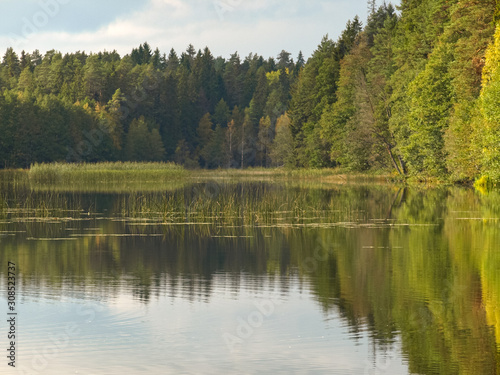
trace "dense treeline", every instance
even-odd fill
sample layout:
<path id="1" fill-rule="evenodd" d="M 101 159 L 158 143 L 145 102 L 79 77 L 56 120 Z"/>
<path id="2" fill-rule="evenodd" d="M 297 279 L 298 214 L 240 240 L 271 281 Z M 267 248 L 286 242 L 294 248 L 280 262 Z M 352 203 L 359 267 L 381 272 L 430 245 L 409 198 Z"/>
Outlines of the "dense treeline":
<path id="1" fill-rule="evenodd" d="M 349 22 L 336 42 L 326 36 L 306 63 L 301 53 L 295 60 L 284 50 L 275 59 L 252 54 L 242 60 L 236 52 L 228 59 L 213 56 L 208 48 L 196 52 L 191 44 L 180 56 L 173 50 L 166 55 L 144 43 L 123 58 L 115 52 L 61 54 L 54 51 L 17 54 L 8 48 L 0 68 L 0 159 L 4 167 L 26 166 L 35 161 L 172 160 L 190 167 L 296 166 L 301 167 L 341 166 L 347 170 L 360 171 L 372 169 L 391 171 L 399 174 L 452 179 L 456 181 L 471 180 L 483 175 L 495 180 L 500 180 L 500 88 L 500 30 L 495 34 L 495 17 L 499 13 L 495 0 L 402 0 L 397 12 L 391 4 L 376 5 L 375 0 L 369 0 L 370 14 L 364 26 L 357 17 Z"/>
<path id="2" fill-rule="evenodd" d="M 500 164 L 494 164 L 499 152 L 494 120 L 488 125 L 486 106 L 495 107 L 493 98 L 490 103 L 485 100 L 488 95 L 494 96 L 491 88 L 494 74 L 488 72 L 499 65 L 493 61 L 498 53 L 498 45 L 492 44 L 496 1 L 442 0 L 402 0 L 399 15 L 391 5 L 383 5 L 377 8 L 374 1 L 370 1 L 371 11 L 365 28 L 356 30 L 356 37 L 349 53 L 341 59 L 334 95 L 314 99 L 314 93 L 322 90 L 314 79 L 320 75 L 323 67 L 332 63 L 321 55 L 321 48 L 308 62 L 302 72 L 290 106 L 291 125 L 295 132 L 298 162 L 306 166 L 341 165 L 350 170 L 383 169 L 390 168 L 400 174 L 442 178 L 450 177 L 454 180 L 470 180 L 484 173 L 496 179 L 500 176 Z M 482 77 L 485 62 L 488 73 Z M 313 103 L 309 108 L 302 103 Z"/>
<path id="3" fill-rule="evenodd" d="M 285 113 L 290 95 L 290 89 L 305 63 L 301 53 L 295 61 L 283 50 L 275 60 L 251 54 L 242 61 L 236 52 L 228 59 L 214 58 L 208 48 L 197 52 L 191 45 L 179 57 L 173 49 L 167 57 L 145 43 L 122 58 L 115 51 L 88 55 L 81 52 L 63 55 L 55 51 L 49 51 L 43 56 L 37 51 L 19 56 L 11 48 L 7 49 L 0 68 L 0 82 L 2 90 L 0 97 L 0 160 L 5 167 L 25 167 L 34 162 L 127 160 L 140 161 L 174 160 L 187 166 L 230 167 L 254 165 L 270 165 L 271 143 L 276 125 L 286 128 L 287 124 Z"/>

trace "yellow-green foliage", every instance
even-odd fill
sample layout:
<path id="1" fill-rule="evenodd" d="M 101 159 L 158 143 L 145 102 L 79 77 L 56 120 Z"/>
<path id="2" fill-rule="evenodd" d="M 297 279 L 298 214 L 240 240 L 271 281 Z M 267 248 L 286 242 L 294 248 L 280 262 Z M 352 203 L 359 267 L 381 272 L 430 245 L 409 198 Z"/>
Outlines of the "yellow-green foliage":
<path id="1" fill-rule="evenodd" d="M 487 49 L 485 65 L 483 71 L 481 99 L 481 111 L 484 121 L 481 131 L 483 162 L 483 172 L 495 181 L 500 180 L 500 25 L 497 25 L 493 44 Z"/>
<path id="2" fill-rule="evenodd" d="M 484 175 L 475 181 L 474 186 L 476 190 L 483 194 L 487 194 L 488 190 L 493 186 L 491 179 L 487 176 L 484 176 Z"/>
<path id="3" fill-rule="evenodd" d="M 266 76 L 270 85 L 274 84 L 279 82 L 280 72 L 282 71 L 278 70 L 276 71 L 274 71 L 266 73 Z M 285 68 L 285 71 L 288 76 L 290 73 L 288 68 Z"/>

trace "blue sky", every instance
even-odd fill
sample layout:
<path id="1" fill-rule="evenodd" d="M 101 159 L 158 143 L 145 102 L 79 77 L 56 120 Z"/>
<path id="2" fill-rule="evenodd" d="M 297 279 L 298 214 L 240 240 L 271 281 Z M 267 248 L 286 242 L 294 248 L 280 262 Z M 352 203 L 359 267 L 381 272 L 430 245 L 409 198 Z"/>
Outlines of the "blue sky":
<path id="1" fill-rule="evenodd" d="M 154 48 L 158 46 L 163 53 L 173 48 L 180 54 L 191 42 L 197 50 L 208 46 L 214 55 L 226 57 L 237 51 L 243 57 L 252 52 L 268 57 L 276 56 L 283 48 L 296 56 L 301 49 L 306 57 L 310 56 L 326 33 L 335 40 L 346 25 L 346 21 L 358 14 L 363 22 L 366 18 L 367 8 L 365 0 L 146 0 L 0 0 L 0 53 L 12 45 L 16 51 L 39 49 L 42 53 L 53 48 L 64 53 L 81 50 L 92 52 L 115 49 L 121 54 L 130 53 L 131 49 L 146 41 Z"/>

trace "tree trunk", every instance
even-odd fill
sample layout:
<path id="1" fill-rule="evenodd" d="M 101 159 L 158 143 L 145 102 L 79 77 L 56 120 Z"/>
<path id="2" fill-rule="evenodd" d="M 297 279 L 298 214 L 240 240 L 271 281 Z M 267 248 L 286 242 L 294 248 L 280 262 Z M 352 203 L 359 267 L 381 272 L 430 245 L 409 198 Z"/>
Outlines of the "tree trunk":
<path id="1" fill-rule="evenodd" d="M 388 144 L 386 144 L 387 149 L 390 157 L 394 166 L 400 175 L 405 175 L 404 170 L 403 168 L 403 172 L 396 161 L 392 152 L 392 149 L 390 145 Z M 398 157 L 400 162 L 402 162 L 400 158 Z"/>

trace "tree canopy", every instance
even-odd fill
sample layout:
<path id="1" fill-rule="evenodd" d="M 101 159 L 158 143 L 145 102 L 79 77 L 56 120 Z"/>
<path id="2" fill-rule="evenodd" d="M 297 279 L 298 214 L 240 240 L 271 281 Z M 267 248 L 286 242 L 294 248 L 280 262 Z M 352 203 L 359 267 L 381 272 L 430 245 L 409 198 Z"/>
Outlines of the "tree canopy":
<path id="1" fill-rule="evenodd" d="M 380 170 L 394 173 L 460 181 L 473 179 L 483 175 L 500 181 L 499 79 L 498 68 L 499 34 L 495 30 L 498 12 L 496 1 L 448 0 L 403 0 L 397 8 L 385 3 L 379 6 L 371 0 L 365 24 L 357 17 L 347 22 L 344 30 L 335 41 L 325 36 L 308 60 L 301 52 L 295 59 L 285 50 L 268 59 L 253 53 L 242 59 L 237 52 L 226 58 L 214 56 L 208 47 L 197 51 L 191 44 L 180 55 L 173 49 L 166 54 L 145 42 L 123 57 L 115 51 L 90 54 L 80 51 L 64 55 L 56 51 L 19 53 L 8 47 L 0 64 L 0 162 L 2 167 L 26 167 L 35 162 L 129 160 L 171 160 L 193 167 L 211 168 L 285 165 L 289 167 L 340 167 L 351 171 Z"/>

